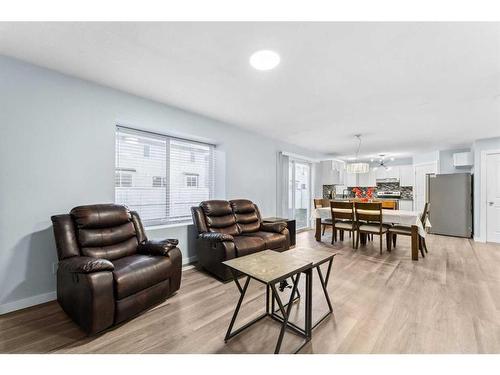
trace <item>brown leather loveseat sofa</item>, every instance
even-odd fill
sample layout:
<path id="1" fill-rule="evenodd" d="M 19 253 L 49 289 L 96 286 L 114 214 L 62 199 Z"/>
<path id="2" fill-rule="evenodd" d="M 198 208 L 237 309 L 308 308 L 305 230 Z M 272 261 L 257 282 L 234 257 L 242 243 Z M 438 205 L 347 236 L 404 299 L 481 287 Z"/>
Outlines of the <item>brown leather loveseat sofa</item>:
<path id="1" fill-rule="evenodd" d="M 231 278 L 230 270 L 222 262 L 233 258 L 247 255 L 267 249 L 278 251 L 288 250 L 290 246 L 290 236 L 285 222 L 263 223 L 257 206 L 252 201 L 243 199 L 230 200 L 232 201 L 214 200 L 201 202 L 199 207 L 191 207 L 194 224 L 198 232 L 196 243 L 198 262 L 202 267 L 224 281 Z"/>
<path id="2" fill-rule="evenodd" d="M 182 256 L 177 246 L 177 240 L 155 241 L 148 241 L 140 219 L 136 212 L 130 212 L 126 207 L 112 204 L 100 204 L 74 207 L 69 214 L 51 216 L 59 260 L 57 274 L 57 299 L 64 311 L 84 330 L 89 334 L 95 333 L 128 319 L 151 306 L 160 302 L 180 288 Z"/>

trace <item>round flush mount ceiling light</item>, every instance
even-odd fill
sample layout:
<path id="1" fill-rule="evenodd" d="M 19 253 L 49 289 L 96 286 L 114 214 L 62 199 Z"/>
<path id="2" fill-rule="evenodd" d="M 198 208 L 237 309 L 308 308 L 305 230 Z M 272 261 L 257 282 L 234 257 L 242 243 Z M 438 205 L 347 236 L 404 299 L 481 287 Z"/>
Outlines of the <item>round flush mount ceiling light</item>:
<path id="1" fill-rule="evenodd" d="M 252 54 L 249 61 L 250 65 L 254 68 L 258 70 L 265 71 L 273 69 L 280 63 L 280 56 L 276 52 L 269 50 L 259 50 Z"/>

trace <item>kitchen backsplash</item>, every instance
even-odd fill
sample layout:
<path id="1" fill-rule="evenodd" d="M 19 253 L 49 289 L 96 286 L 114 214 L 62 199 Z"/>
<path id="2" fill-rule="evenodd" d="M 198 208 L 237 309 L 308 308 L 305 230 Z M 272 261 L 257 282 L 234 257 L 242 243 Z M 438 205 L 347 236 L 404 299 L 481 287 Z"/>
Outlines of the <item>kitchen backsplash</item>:
<path id="1" fill-rule="evenodd" d="M 411 186 L 406 186 L 402 187 L 397 183 L 381 183 L 374 187 L 374 195 L 375 197 L 378 190 L 387 191 L 401 191 L 401 199 L 409 200 L 413 200 L 413 190 Z M 323 198 L 329 198 L 329 193 L 334 190 L 334 185 L 323 185 Z M 363 193 L 364 196 L 368 188 L 369 187 L 358 187 Z M 349 193 L 350 191 L 351 196 L 355 196 L 352 190 L 355 187 L 348 187 Z"/>

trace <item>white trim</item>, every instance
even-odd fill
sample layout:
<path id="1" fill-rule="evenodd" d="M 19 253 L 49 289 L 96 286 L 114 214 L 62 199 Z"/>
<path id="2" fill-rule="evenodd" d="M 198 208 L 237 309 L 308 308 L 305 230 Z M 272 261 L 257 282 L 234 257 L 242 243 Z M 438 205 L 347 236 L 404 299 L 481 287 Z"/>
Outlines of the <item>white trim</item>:
<path id="1" fill-rule="evenodd" d="M 191 264 L 197 261 L 197 256 L 190 256 L 192 257 L 185 258 L 182 263 L 182 265 L 183 267 Z"/>
<path id="2" fill-rule="evenodd" d="M 485 241 L 481 238 L 477 236 L 474 236 L 473 240 L 476 242 L 480 242 L 484 243 L 487 241 Z"/>
<path id="3" fill-rule="evenodd" d="M 8 313 L 14 311 L 37 305 L 51 301 L 56 300 L 57 296 L 56 291 L 51 292 L 37 295 L 23 299 L 18 300 L 0 305 L 0 315 Z"/>
<path id="4" fill-rule="evenodd" d="M 480 232 L 477 238 L 477 242 L 487 242 L 487 202 L 487 155 L 500 154 L 500 149 L 496 149 L 494 150 L 485 150 L 481 151 L 480 178 L 480 187 L 479 208 L 480 212 L 479 215 L 479 219 Z"/>

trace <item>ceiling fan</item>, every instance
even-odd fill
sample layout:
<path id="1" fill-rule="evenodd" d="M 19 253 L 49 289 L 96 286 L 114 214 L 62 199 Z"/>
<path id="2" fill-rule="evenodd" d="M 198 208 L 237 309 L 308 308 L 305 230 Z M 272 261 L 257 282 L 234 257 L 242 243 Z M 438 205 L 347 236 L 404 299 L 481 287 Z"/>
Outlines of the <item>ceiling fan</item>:
<path id="1" fill-rule="evenodd" d="M 379 154 L 378 166 L 371 169 L 376 170 L 380 167 L 382 167 L 386 170 L 390 170 L 393 168 L 390 166 L 388 166 L 384 163 L 386 163 L 385 156 L 386 158 L 386 154 Z M 393 156 L 389 159 L 392 161 L 396 160 L 395 159 Z M 375 159 L 371 159 L 371 162 L 375 161 L 373 160 Z"/>

